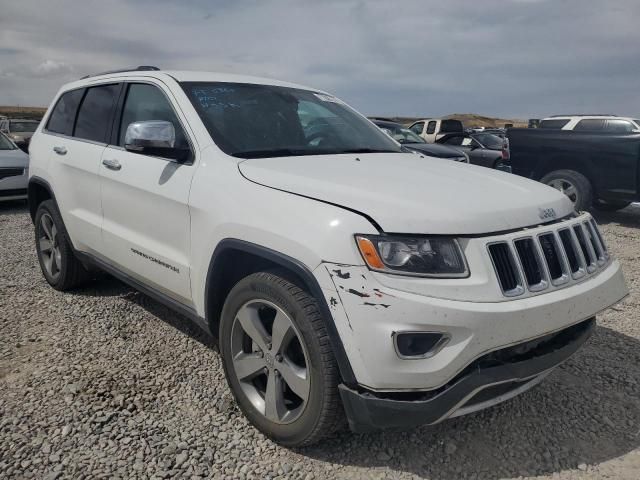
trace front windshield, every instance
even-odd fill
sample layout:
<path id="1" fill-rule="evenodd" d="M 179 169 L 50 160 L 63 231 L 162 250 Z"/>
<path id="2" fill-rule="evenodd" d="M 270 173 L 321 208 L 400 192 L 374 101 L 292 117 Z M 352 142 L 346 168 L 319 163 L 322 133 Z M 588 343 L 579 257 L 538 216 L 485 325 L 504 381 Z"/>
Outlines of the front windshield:
<path id="1" fill-rule="evenodd" d="M 407 128 L 402 127 L 388 126 L 386 125 L 380 128 L 382 128 L 387 131 L 390 136 L 395 140 L 402 144 L 409 143 L 426 143 L 426 141 L 412 131 Z"/>
<path id="2" fill-rule="evenodd" d="M 491 149 L 501 149 L 503 144 L 503 140 L 496 135 L 489 133 L 474 134 L 474 138 L 479 142 L 485 147 Z"/>
<path id="3" fill-rule="evenodd" d="M 13 150 L 17 148 L 4 134 L 0 133 L 0 150 Z"/>
<path id="4" fill-rule="evenodd" d="M 24 122 L 16 121 L 18 122 L 11 121 L 10 126 L 11 132 L 34 132 L 38 126 L 38 122 Z"/>
<path id="5" fill-rule="evenodd" d="M 402 152 L 401 148 L 373 124 L 333 96 L 305 90 L 285 87 L 251 84 L 211 82 L 203 83 L 183 82 L 182 86 L 216 144 L 227 154 L 242 158 L 249 158 L 350 153 Z"/>

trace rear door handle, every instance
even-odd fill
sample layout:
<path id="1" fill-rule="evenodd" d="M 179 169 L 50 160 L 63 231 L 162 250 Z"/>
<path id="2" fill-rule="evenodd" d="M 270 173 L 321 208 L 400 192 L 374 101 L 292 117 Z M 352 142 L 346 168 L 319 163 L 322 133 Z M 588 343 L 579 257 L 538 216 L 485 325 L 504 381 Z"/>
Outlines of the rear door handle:
<path id="1" fill-rule="evenodd" d="M 54 152 L 60 155 L 64 155 L 68 152 L 67 151 L 66 147 L 62 146 L 57 146 L 53 147 L 53 149 Z"/>
<path id="2" fill-rule="evenodd" d="M 104 159 L 103 158 L 102 163 L 108 169 L 117 171 L 121 169 L 121 163 L 114 159 Z"/>

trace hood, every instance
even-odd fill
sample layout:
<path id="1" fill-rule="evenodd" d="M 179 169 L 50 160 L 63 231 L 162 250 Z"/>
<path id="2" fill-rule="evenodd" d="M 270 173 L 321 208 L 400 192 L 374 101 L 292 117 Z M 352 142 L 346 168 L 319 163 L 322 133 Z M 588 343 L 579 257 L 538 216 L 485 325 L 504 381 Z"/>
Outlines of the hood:
<path id="1" fill-rule="evenodd" d="M 548 186 L 508 173 L 444 159 L 425 159 L 415 154 L 391 153 L 286 157 L 243 160 L 238 167 L 245 178 L 258 184 L 342 206 L 369 215 L 385 232 L 436 234 L 479 234 L 514 229 L 543 223 L 541 217 L 546 209 L 553 209 L 558 219 L 573 212 L 573 206 L 566 196 Z"/>
<path id="2" fill-rule="evenodd" d="M 446 145 L 422 143 L 405 143 L 401 145 L 407 148 L 427 155 L 432 157 L 441 158 L 458 158 L 465 155 L 458 149 Z"/>
<path id="3" fill-rule="evenodd" d="M 29 156 L 20 149 L 16 149 L 14 150 L 0 150 L 0 168 L 5 167 L 22 167 L 27 168 L 29 163 Z"/>

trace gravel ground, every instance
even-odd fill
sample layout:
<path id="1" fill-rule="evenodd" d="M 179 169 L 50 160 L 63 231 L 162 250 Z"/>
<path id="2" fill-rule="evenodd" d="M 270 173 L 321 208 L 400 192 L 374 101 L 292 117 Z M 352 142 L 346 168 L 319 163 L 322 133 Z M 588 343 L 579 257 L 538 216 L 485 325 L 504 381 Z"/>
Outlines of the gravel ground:
<path id="1" fill-rule="evenodd" d="M 214 342 L 184 320 L 157 303 L 110 278 L 73 293 L 62 294 L 48 287 L 40 273 L 33 245 L 33 230 L 23 203 L 0 206 L 0 478 L 303 478 L 427 478 L 431 479 L 540 477 L 545 478 L 640 478 L 640 309 L 638 303 L 640 284 L 640 207 L 598 217 L 611 250 L 623 263 L 632 295 L 619 305 L 601 315 L 597 332 L 585 348 L 534 390 L 497 407 L 433 427 L 421 427 L 409 432 L 356 435 L 342 431 L 318 446 L 292 451 L 275 445 L 249 426 L 232 401 Z"/>

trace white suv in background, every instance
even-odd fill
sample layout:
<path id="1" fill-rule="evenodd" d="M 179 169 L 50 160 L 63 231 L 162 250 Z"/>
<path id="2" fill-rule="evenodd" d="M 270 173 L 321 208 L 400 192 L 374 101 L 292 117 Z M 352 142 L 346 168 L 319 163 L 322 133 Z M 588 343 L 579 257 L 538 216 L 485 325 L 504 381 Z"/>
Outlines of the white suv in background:
<path id="1" fill-rule="evenodd" d="M 590 214 L 576 212 L 564 194 L 537 182 L 480 167 L 407 153 L 383 132 L 343 102 L 326 92 L 278 81 L 235 75 L 141 69 L 104 73 L 63 86 L 31 140 L 29 200 L 38 257 L 45 279 L 58 291 L 80 286 L 97 268 L 110 273 L 188 317 L 217 336 L 228 383 L 242 411 L 257 428 L 280 443 L 294 447 L 316 442 L 346 419 L 354 431 L 430 424 L 492 406 L 532 387 L 581 347 L 594 328 L 594 316 L 628 294 L 618 261 L 612 259 Z"/>
<path id="2" fill-rule="evenodd" d="M 539 124 L 538 128 L 569 130 L 582 131 L 599 131 L 613 133 L 629 133 L 640 132 L 640 121 L 629 117 L 620 117 L 612 115 L 557 115 L 542 119 Z"/>

